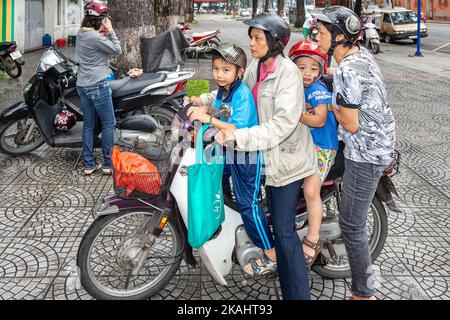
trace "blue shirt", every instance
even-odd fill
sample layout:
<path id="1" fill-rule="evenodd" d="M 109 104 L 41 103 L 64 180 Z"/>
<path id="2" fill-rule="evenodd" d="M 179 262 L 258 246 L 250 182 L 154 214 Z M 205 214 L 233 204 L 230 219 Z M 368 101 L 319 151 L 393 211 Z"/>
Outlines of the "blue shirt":
<path id="1" fill-rule="evenodd" d="M 331 149 L 338 150 L 338 142 L 337 123 L 334 115 L 332 111 L 328 111 L 326 124 L 322 127 L 315 128 L 311 127 L 310 128 L 314 144 L 319 147 L 325 149 Z M 314 109 L 320 104 L 324 104 L 329 105 L 332 101 L 332 96 L 325 84 L 318 80 L 305 90 L 305 96 L 306 112 L 310 114 L 314 114 Z"/>
<path id="2" fill-rule="evenodd" d="M 229 118 L 225 119 L 221 117 L 219 118 L 221 121 L 234 124 L 238 128 L 249 128 L 259 124 L 256 106 L 253 98 L 252 93 L 245 83 L 238 79 L 232 86 L 228 95 L 224 100 L 223 98 L 224 92 L 220 87 L 218 91 L 214 107 L 219 109 L 221 104 L 225 103 L 229 105 L 231 109 L 231 114 Z"/>

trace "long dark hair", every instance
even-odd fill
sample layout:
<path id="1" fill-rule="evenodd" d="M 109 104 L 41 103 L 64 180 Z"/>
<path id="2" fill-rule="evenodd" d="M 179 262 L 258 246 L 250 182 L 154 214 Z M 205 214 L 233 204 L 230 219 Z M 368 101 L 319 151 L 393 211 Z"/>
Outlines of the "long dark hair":
<path id="1" fill-rule="evenodd" d="M 102 24 L 102 19 L 101 17 L 91 16 L 85 16 L 82 22 L 81 27 L 92 28 L 93 28 L 98 31 L 101 28 Z"/>

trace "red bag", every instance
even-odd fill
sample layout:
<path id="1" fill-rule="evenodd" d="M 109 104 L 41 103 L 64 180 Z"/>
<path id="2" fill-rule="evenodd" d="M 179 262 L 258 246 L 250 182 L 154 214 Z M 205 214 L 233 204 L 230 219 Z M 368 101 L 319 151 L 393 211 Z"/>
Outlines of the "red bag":
<path id="1" fill-rule="evenodd" d="M 150 161 L 136 153 L 130 152 L 121 152 L 117 146 L 113 147 L 111 159 L 115 170 L 114 177 L 114 182 L 117 187 L 126 187 L 126 195 L 127 197 L 135 190 L 143 192 L 152 195 L 159 194 L 161 189 L 162 181 L 158 167 Z"/>

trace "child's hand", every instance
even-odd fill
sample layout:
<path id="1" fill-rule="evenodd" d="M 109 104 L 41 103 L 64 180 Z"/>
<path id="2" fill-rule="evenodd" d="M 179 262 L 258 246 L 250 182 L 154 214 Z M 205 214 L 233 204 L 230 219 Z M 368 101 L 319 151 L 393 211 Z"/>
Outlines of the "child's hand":
<path id="1" fill-rule="evenodd" d="M 103 18 L 102 23 L 105 28 L 107 32 L 109 32 L 113 29 L 111 21 L 108 17 L 104 17 L 104 20 Z"/>
<path id="2" fill-rule="evenodd" d="M 333 67 L 329 67 L 327 70 L 326 74 L 332 76 L 334 74 L 335 70 L 335 68 Z"/>
<path id="3" fill-rule="evenodd" d="M 201 97 L 193 96 L 189 99 L 190 104 L 191 103 L 193 103 L 200 106 L 201 105 L 203 104 L 200 98 Z"/>
<path id="4" fill-rule="evenodd" d="M 190 121 L 198 120 L 202 122 L 203 123 L 209 123 L 210 119 L 210 115 L 207 114 L 207 107 L 205 106 L 203 107 L 190 107 L 188 110 L 187 114 L 189 117 Z M 206 112 L 205 110 L 206 107 Z"/>

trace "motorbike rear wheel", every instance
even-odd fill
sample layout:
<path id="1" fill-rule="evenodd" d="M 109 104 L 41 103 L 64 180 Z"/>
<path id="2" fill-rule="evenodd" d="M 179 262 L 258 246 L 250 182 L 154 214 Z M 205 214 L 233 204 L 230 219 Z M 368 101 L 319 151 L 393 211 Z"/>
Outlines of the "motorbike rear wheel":
<path id="1" fill-rule="evenodd" d="M 14 60 L 9 56 L 8 55 L 5 59 L 4 57 L 4 67 L 7 74 L 11 77 L 16 79 L 21 76 L 22 72 L 22 68 L 21 65 Z"/>
<path id="2" fill-rule="evenodd" d="M 37 126 L 35 126 L 30 136 L 28 141 L 25 142 L 25 138 L 29 129 L 35 124 L 35 120 L 30 116 L 19 119 L 13 119 L 0 125 L 0 152 L 7 155 L 16 156 L 22 156 L 30 153 L 41 146 L 44 142 L 43 137 Z"/>
<path id="3" fill-rule="evenodd" d="M 321 255 L 311 269 L 323 277 L 333 279 L 348 278 L 352 276 L 344 243 L 341 237 L 331 241 L 333 248 L 336 252 L 336 256 L 334 258 L 326 247 L 322 248 Z M 387 215 L 384 206 L 378 196 L 374 196 L 368 214 L 367 223 L 369 247 L 373 263 L 378 258 L 385 244 L 388 228 Z M 330 219 L 338 220 L 339 215 L 337 201 L 337 197 L 342 196 L 339 194 L 331 194 L 322 199 L 326 216 L 322 223 L 326 223 L 326 219 Z"/>
<path id="4" fill-rule="evenodd" d="M 181 263 L 184 244 L 180 233 L 175 223 L 170 218 L 159 237 L 155 237 L 148 233 L 146 226 L 149 221 L 152 226 L 159 222 L 159 214 L 139 211 L 140 212 L 122 212 L 99 217 L 88 229 L 82 240 L 78 251 L 77 262 L 80 272 L 81 283 L 85 290 L 96 299 L 115 300 L 141 300 L 150 298 L 164 288 L 173 277 Z M 140 261 L 142 266 L 137 267 Z"/>

